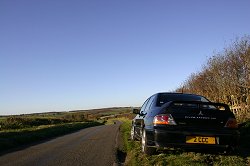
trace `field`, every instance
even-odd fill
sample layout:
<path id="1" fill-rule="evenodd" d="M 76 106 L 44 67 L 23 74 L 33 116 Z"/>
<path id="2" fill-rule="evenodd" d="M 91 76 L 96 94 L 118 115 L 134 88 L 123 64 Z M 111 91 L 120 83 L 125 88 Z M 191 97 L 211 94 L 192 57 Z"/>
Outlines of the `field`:
<path id="1" fill-rule="evenodd" d="M 141 153 L 140 143 L 137 141 L 130 141 L 130 134 L 131 120 L 125 120 L 121 127 L 121 131 L 123 136 L 124 144 L 122 151 L 126 154 L 126 158 L 125 165 L 132 166 L 138 166 L 142 165 L 146 166 L 157 165 L 155 166 L 174 165 L 194 165 L 198 166 L 215 165 L 215 166 L 220 165 L 225 165 L 229 166 L 232 165 L 242 166 L 250 164 L 250 142 L 249 144 L 250 136 L 250 121 L 243 124 L 240 130 L 241 134 L 240 148 L 238 152 L 232 155 L 204 153 L 200 152 L 188 152 L 181 150 L 168 149 L 166 150 L 160 150 L 156 155 L 148 156 Z"/>
<path id="2" fill-rule="evenodd" d="M 104 108 L 106 109 L 84 110 L 79 110 L 68 112 L 55 112 L 43 113 L 29 114 L 10 116 L 0 116 L 0 153 L 3 153 L 9 150 L 40 141 L 47 140 L 52 138 L 79 130 L 84 128 L 94 126 L 101 125 L 105 124 L 106 120 L 110 117 L 129 116 L 130 108 Z"/>
<path id="3" fill-rule="evenodd" d="M 39 126 L 46 125 L 52 125 L 69 123 L 78 122 L 84 122 L 95 121 L 99 120 L 100 121 L 104 121 L 109 118 L 112 117 L 119 117 L 120 115 L 129 114 L 130 110 L 130 108 L 102 108 L 104 109 L 82 110 L 78 110 L 67 112 L 51 112 L 43 113 L 25 114 L 21 115 L 5 116 L 0 116 L 0 132 L 4 131 L 13 130 L 32 128 L 35 128 Z"/>

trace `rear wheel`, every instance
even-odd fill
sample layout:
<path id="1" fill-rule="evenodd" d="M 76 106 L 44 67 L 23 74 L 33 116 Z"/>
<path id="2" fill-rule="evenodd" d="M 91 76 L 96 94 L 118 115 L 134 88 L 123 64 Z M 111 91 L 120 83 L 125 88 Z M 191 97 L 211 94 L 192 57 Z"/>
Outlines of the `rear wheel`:
<path id="1" fill-rule="evenodd" d="M 155 154 L 156 150 L 157 149 L 153 147 L 149 147 L 147 144 L 148 141 L 147 140 L 146 131 L 144 130 L 142 134 L 141 145 L 142 143 L 142 152 L 148 155 L 152 155 Z"/>

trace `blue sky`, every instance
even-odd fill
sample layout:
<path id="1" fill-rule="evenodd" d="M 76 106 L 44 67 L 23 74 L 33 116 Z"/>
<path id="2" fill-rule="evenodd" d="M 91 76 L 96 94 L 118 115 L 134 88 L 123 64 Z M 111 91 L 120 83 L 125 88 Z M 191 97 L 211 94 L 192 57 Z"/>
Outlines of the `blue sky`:
<path id="1" fill-rule="evenodd" d="M 154 93 L 164 91 L 173 91 L 183 83 L 191 73 L 199 71 L 208 58 L 220 51 L 238 37 L 250 34 L 250 9 L 249 11 L 250 1 L 246 0 L 237 1 L 227 0 L 211 0 L 207 1 L 193 0 L 186 1 L 174 0 L 130 0 L 126 1 L 110 0 L 45 0 L 41 1 L 35 0 L 0 0 L 0 115 L 55 111 L 66 111 L 78 109 L 84 109 L 119 106 L 140 106 L 146 98 Z"/>

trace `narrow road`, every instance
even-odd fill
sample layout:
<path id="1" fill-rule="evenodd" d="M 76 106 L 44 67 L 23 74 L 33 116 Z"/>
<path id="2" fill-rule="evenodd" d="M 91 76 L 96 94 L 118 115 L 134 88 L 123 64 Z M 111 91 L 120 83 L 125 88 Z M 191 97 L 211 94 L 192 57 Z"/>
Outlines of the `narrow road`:
<path id="1" fill-rule="evenodd" d="M 77 166 L 112 166 L 116 161 L 116 151 L 117 137 L 119 130 L 120 122 L 115 123 L 117 124 L 111 125 L 106 125 L 88 128 L 81 130 L 77 132 L 60 137 L 54 139 L 34 146 L 29 147 L 25 149 L 0 156 L 0 165 L 3 166 L 58 166 L 64 166 L 68 165 Z"/>

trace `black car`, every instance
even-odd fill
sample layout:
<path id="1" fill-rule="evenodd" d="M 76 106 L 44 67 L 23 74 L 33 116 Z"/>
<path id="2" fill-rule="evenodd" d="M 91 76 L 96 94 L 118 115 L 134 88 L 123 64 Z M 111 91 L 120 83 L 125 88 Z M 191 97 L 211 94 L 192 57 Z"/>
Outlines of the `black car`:
<path id="1" fill-rule="evenodd" d="M 143 152 L 149 155 L 155 153 L 156 149 L 159 148 L 171 147 L 176 148 L 195 149 L 212 150 L 216 149 L 225 152 L 231 151 L 237 147 L 239 138 L 239 134 L 237 122 L 234 115 L 230 110 L 228 105 L 220 103 L 214 103 L 209 101 L 205 97 L 193 94 L 173 93 L 157 93 L 148 98 L 144 103 L 140 109 L 133 109 L 133 113 L 138 115 L 132 120 L 131 137 L 132 140 L 141 140 L 142 148 Z"/>

